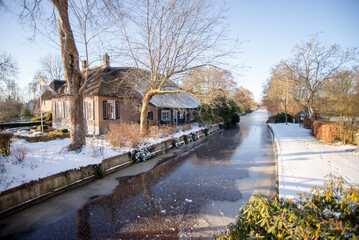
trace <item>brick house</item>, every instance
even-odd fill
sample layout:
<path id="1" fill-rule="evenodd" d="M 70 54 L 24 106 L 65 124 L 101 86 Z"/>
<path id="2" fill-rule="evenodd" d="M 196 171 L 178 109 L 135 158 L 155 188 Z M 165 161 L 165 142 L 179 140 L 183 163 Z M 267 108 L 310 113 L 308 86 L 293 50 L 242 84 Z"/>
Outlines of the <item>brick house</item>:
<path id="1" fill-rule="evenodd" d="M 129 67 L 110 67 L 109 62 L 109 57 L 105 53 L 103 65 L 88 69 L 88 81 L 84 90 L 83 98 L 84 110 L 84 118 L 87 134 L 93 134 L 98 135 L 107 132 L 110 123 L 131 122 L 139 122 L 142 99 L 142 94 L 140 88 L 144 86 L 143 82 L 144 77 L 148 72 Z M 166 94 L 156 95 L 151 98 L 148 113 L 148 120 L 155 124 L 165 124 L 169 123 L 180 124 L 189 122 L 194 120 L 193 115 L 193 110 L 197 108 L 200 104 L 198 100 L 189 94 L 185 93 L 176 93 L 174 94 Z M 57 129 L 69 128 L 69 97 L 67 93 L 67 85 L 64 84 L 56 91 L 60 97 L 52 97 L 52 103 L 53 127 Z M 167 88 L 179 88 L 170 82 Z M 86 63 L 82 62 L 84 70 L 86 67 Z"/>
<path id="2" fill-rule="evenodd" d="M 50 91 L 45 91 L 41 96 L 41 106 L 43 114 L 50 113 L 52 113 L 52 100 L 54 96 L 53 95 Z M 55 79 L 51 81 L 49 85 L 55 92 L 59 92 L 59 90 L 62 86 L 66 84 L 66 80 L 59 80 Z M 40 110 L 38 105 L 37 103 L 37 108 L 39 109 L 36 111 L 40 113 Z"/>

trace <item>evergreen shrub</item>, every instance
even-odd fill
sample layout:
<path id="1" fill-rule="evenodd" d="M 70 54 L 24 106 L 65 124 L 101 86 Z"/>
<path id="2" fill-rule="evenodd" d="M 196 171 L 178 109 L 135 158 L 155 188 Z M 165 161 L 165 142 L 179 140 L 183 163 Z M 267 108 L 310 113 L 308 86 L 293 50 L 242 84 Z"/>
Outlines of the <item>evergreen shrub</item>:
<path id="1" fill-rule="evenodd" d="M 267 123 L 285 123 L 285 113 L 279 113 L 277 114 L 272 116 L 271 115 L 267 121 Z M 287 114 L 287 122 L 291 123 L 292 121 L 293 123 L 293 116 L 289 114 Z"/>
<path id="2" fill-rule="evenodd" d="M 15 135 L 11 132 L 0 132 L 0 155 L 4 156 L 8 156 L 10 154 L 10 150 L 11 138 Z"/>
<path id="3" fill-rule="evenodd" d="M 299 194 L 299 200 L 294 200 L 282 198 L 278 198 L 277 196 L 269 197 L 264 196 L 258 193 L 253 194 L 249 201 L 240 209 L 235 222 L 227 226 L 227 230 L 216 236 L 216 239 L 358 239 L 359 233 L 359 191 L 358 186 L 353 186 L 345 182 L 342 177 L 337 177 L 330 174 L 322 186 L 315 186 L 310 193 L 303 193 Z"/>

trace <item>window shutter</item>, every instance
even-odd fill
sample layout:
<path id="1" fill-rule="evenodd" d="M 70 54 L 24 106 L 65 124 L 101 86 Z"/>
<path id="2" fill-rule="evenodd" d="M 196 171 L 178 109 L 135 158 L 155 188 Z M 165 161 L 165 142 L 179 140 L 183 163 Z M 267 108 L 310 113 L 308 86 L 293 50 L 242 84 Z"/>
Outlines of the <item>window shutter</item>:
<path id="1" fill-rule="evenodd" d="M 116 119 L 120 119 L 120 105 L 119 101 L 117 101 L 115 102 L 116 114 Z"/>
<path id="2" fill-rule="evenodd" d="M 103 101 L 103 118 L 104 120 L 108 119 L 107 112 L 107 101 Z"/>

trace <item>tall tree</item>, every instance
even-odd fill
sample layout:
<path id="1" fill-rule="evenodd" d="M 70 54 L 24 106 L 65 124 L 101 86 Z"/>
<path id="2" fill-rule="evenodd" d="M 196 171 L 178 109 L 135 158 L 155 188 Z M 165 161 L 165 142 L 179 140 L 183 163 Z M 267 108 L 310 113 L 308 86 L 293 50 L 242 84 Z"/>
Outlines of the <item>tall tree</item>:
<path id="1" fill-rule="evenodd" d="M 182 83 L 182 87 L 195 95 L 197 99 L 201 101 L 202 103 L 209 104 L 213 99 L 219 95 L 231 96 L 236 86 L 236 82 L 234 82 L 233 78 L 230 72 L 215 66 L 210 66 L 208 67 L 202 67 L 190 70 L 184 78 Z"/>
<path id="2" fill-rule="evenodd" d="M 339 125 L 341 138 L 345 144 L 348 140 L 353 142 L 353 133 L 355 129 L 355 124 L 359 117 L 359 70 L 342 70 L 335 73 L 331 79 L 326 83 L 324 92 L 321 100 L 320 111 L 322 113 L 332 117 L 335 117 Z"/>
<path id="3" fill-rule="evenodd" d="M 143 85 L 136 86 L 143 95 L 140 123 L 140 128 L 141 134 L 145 134 L 147 123 L 147 114 L 150 99 L 157 94 L 167 94 L 183 92 L 185 91 L 172 86 L 175 81 L 185 73 L 193 69 L 208 65 L 220 57 L 227 55 L 229 51 L 219 51 L 220 43 L 224 46 L 223 41 L 225 37 L 223 30 L 224 28 L 223 21 L 224 11 L 220 10 L 219 11 L 206 0 L 199 0 L 195 1 L 189 0 L 140 0 L 136 1 L 127 1 L 128 10 L 123 11 L 130 14 L 131 22 L 127 24 L 121 21 L 123 31 L 128 47 L 129 57 L 137 68 L 147 70 L 145 71 L 140 70 L 138 75 L 142 75 Z M 113 2 L 113 9 L 117 8 Z"/>
<path id="4" fill-rule="evenodd" d="M 18 73 L 18 70 L 17 63 L 10 53 L 4 51 L 0 53 L 0 89 L 4 92 L 5 96 L 5 98 L 8 96 L 15 98 L 16 96 L 15 94 L 14 96 L 15 91 L 18 86 L 16 83 L 16 77 Z M 4 97 L 3 93 L 1 97 Z"/>
<path id="5" fill-rule="evenodd" d="M 253 97 L 253 93 L 247 89 L 243 87 L 239 87 L 235 89 L 233 96 L 233 98 L 242 111 L 243 112 L 252 112 L 256 107 L 256 103 Z"/>
<path id="6" fill-rule="evenodd" d="M 290 71 L 290 75 L 294 77 L 293 81 L 296 85 L 297 91 L 297 98 L 307 109 L 311 120 L 314 120 L 315 116 L 315 112 L 314 105 L 325 85 L 335 72 L 339 70 L 355 59 L 358 55 L 357 49 L 350 49 L 344 50 L 338 45 L 325 46 L 318 41 L 316 37 L 311 37 L 308 41 L 297 45 L 294 49 L 294 55 L 290 60 L 286 62 L 286 65 Z"/>
<path id="7" fill-rule="evenodd" d="M 23 10 L 20 15 L 23 19 L 30 20 L 35 30 L 45 36 L 49 36 L 52 41 L 59 44 L 61 51 L 61 55 L 64 71 L 65 78 L 67 81 L 69 101 L 70 103 L 70 135 L 71 141 L 69 149 L 74 150 L 80 149 L 85 143 L 85 129 L 83 117 L 83 92 L 87 82 L 87 77 L 83 82 L 83 74 L 80 69 L 79 65 L 80 57 L 76 42 L 83 47 L 83 54 L 87 60 L 86 65 L 89 65 L 88 56 L 88 43 L 96 37 L 99 37 L 102 30 L 97 23 L 104 19 L 108 19 L 104 15 L 105 11 L 101 11 L 107 7 L 106 1 L 84 0 L 79 1 L 71 0 L 48 0 L 50 1 L 37 0 L 33 1 L 25 0 L 23 4 Z M 57 28 L 59 42 L 52 38 L 54 29 Z M 78 28 L 77 35 L 73 32 L 72 23 Z M 95 34 L 88 38 L 88 32 L 91 30 Z M 54 11 L 49 11 L 52 5 Z"/>
<path id="8" fill-rule="evenodd" d="M 64 79 L 64 70 L 61 57 L 57 55 L 49 54 L 48 55 L 41 57 L 39 61 L 40 65 L 40 74 L 44 79 L 44 80 L 48 82 L 54 79 L 60 80 Z"/>

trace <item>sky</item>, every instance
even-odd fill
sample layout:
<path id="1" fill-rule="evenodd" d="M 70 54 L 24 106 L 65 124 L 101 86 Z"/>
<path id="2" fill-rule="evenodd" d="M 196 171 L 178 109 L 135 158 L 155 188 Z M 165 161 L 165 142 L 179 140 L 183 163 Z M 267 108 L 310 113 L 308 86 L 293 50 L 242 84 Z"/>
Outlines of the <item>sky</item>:
<path id="1" fill-rule="evenodd" d="M 244 42 L 239 48 L 240 54 L 231 57 L 230 61 L 232 65 L 246 66 L 234 71 L 235 80 L 242 86 L 253 92 L 256 101 L 261 101 L 263 86 L 270 76 L 271 68 L 282 60 L 292 57 L 294 47 L 299 43 L 307 40 L 310 35 L 317 34 L 320 41 L 325 44 L 339 44 L 343 47 L 359 47 L 359 0 L 237 0 L 227 0 L 229 32 L 230 37 Z M 39 59 L 49 53 L 60 54 L 59 48 L 52 47 L 49 41 L 39 36 L 32 42 L 27 39 L 31 36 L 31 31 L 25 27 L 18 24 L 17 18 L 4 11 L 0 11 L 0 52 L 7 51 L 17 60 L 20 72 L 18 84 L 23 88 L 30 82 L 39 66 Z"/>

